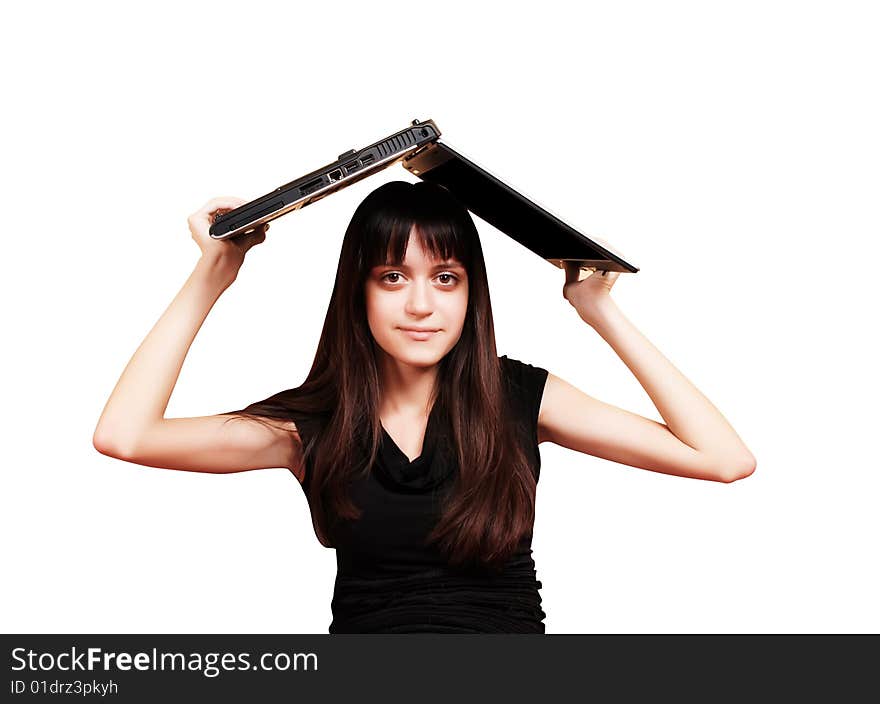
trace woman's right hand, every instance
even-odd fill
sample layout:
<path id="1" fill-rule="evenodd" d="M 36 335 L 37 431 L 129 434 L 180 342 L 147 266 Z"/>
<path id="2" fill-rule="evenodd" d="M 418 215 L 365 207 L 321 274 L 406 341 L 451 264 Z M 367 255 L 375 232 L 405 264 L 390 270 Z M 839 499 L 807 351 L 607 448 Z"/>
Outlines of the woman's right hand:
<path id="1" fill-rule="evenodd" d="M 237 274 L 249 249 L 265 240 L 269 224 L 265 223 L 250 232 L 223 239 L 212 238 L 209 233 L 209 228 L 217 217 L 248 202 L 237 197 L 225 196 L 211 199 L 198 210 L 189 216 L 187 220 L 193 239 L 200 248 L 203 258 L 208 258 L 229 270 L 229 274 L 234 278 Z"/>

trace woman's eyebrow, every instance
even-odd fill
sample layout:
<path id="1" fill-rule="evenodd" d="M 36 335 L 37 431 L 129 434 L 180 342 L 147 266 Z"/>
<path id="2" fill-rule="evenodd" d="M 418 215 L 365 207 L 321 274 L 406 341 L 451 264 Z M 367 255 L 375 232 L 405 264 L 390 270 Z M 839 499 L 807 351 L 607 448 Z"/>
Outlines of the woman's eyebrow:
<path id="1" fill-rule="evenodd" d="M 437 264 L 432 267 L 433 270 L 455 268 L 464 269 L 463 265 L 456 261 L 449 260 L 449 261 L 442 262 Z M 406 264 L 395 265 L 393 264 L 390 263 L 379 266 L 386 267 L 392 267 L 409 270 L 411 267 Z"/>

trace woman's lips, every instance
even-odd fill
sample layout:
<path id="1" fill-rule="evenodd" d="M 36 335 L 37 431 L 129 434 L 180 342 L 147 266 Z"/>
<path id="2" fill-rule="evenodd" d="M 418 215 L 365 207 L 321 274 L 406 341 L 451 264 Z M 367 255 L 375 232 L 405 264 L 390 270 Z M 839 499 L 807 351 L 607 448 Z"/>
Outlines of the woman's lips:
<path id="1" fill-rule="evenodd" d="M 426 341 L 430 339 L 437 331 L 422 331 L 410 330 L 401 328 L 401 332 L 408 336 L 412 339 L 418 341 Z"/>

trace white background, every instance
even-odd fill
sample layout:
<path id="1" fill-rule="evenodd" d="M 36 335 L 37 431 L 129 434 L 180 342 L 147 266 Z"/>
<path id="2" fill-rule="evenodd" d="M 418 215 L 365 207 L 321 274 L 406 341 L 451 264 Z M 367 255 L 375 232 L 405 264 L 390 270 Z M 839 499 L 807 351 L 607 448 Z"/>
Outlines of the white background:
<path id="1" fill-rule="evenodd" d="M 91 446 L 95 422 L 126 363 L 192 271 L 199 253 L 187 230 L 186 217 L 215 195 L 253 198 L 418 119 L 435 119 L 447 142 L 585 232 L 607 240 L 642 269 L 619 278 L 612 295 L 629 319 L 720 409 L 758 459 L 754 476 L 730 485 L 658 475 L 544 444 L 533 547 L 549 633 L 877 632 L 879 625 L 877 555 L 878 520 L 876 282 L 880 172 L 877 20 L 869 3 L 449 3 L 249 3 L 38 3 L 7 10 L 2 27 L 3 359 L 2 628 L 9 633 L 327 633 L 336 555 L 316 542 L 301 487 L 285 469 L 217 475 L 144 468 L 102 456 Z M 272 224 L 267 241 L 251 251 L 239 278 L 217 303 L 190 350 L 166 413 L 169 418 L 225 412 L 302 382 L 311 364 L 329 298 L 344 230 L 357 204 L 384 181 L 416 179 L 397 166 Z M 564 274 L 477 218 L 489 272 L 499 352 L 545 368 L 606 402 L 662 420 L 635 377 L 561 296 Z"/>

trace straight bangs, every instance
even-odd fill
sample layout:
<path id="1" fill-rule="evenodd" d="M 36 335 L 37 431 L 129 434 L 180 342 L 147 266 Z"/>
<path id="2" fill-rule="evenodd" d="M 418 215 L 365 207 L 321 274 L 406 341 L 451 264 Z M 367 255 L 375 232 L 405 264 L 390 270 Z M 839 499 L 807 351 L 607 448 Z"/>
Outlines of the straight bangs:
<path id="1" fill-rule="evenodd" d="M 374 267 L 385 265 L 401 266 L 404 261 L 411 233 L 415 235 L 424 251 L 437 263 L 456 259 L 464 268 L 470 278 L 473 272 L 473 242 L 478 237 L 474 224 L 466 210 L 445 188 L 432 184 L 401 184 L 409 187 L 408 197 L 389 198 L 363 222 L 360 240 L 361 248 L 362 275 L 364 281 Z M 428 192 L 421 186 L 430 187 Z"/>

